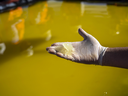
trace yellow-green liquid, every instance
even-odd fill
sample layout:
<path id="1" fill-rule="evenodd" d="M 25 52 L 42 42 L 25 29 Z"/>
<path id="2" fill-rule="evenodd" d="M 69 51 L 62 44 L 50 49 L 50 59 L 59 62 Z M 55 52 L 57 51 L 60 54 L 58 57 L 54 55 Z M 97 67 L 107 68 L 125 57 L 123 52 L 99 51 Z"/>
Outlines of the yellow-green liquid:
<path id="1" fill-rule="evenodd" d="M 50 46 L 52 43 L 59 42 L 67 42 L 80 41 L 84 39 L 79 35 L 77 31 L 79 27 L 82 28 L 90 34 L 97 38 L 101 45 L 108 47 L 123 47 L 128 46 L 128 7 L 120 6 L 116 6 L 103 4 L 99 4 L 78 2 L 40 2 L 32 6 L 22 8 L 20 7 L 7 13 L 0 14 L 0 44 L 4 43 L 2 48 L 0 45 L 0 51 L 3 47 L 4 52 L 0 52 L 0 96 L 128 96 L 128 69 L 118 68 L 114 67 L 89 65 L 76 63 L 66 60 L 50 54 L 46 51 L 46 47 Z"/>

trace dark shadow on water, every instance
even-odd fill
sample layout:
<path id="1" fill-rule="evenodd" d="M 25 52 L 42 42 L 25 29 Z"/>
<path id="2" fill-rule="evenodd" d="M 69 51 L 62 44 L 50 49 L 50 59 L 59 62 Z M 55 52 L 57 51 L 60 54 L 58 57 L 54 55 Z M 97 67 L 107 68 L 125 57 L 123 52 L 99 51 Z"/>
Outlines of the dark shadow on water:
<path id="1" fill-rule="evenodd" d="M 5 50 L 4 54 L 0 54 L 0 64 L 4 64 L 2 63 L 7 62 L 12 59 L 23 54 L 24 54 L 25 57 L 25 53 L 27 56 L 27 52 L 30 52 L 34 48 L 42 44 L 46 43 L 46 40 L 43 38 L 35 38 L 33 39 L 27 39 L 23 40 L 17 44 L 13 44 L 12 42 L 8 41 L 9 42 L 4 42 L 6 46 L 6 50 Z M 42 50 L 36 50 L 35 49 L 34 54 L 43 54 L 47 53 L 45 49 L 44 51 L 45 47 L 44 49 L 42 47 Z"/>

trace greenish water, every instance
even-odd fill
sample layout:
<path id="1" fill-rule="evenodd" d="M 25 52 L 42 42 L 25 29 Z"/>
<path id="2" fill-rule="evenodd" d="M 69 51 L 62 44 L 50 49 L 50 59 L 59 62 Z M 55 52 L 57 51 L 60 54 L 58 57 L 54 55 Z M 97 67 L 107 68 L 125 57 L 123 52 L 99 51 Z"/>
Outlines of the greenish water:
<path id="1" fill-rule="evenodd" d="M 128 96 L 128 69 L 117 68 L 113 67 L 100 66 L 81 64 L 68 61 L 50 54 L 46 52 L 46 47 L 50 46 L 51 44 L 56 42 L 75 41 L 81 41 L 83 38 L 79 35 L 77 31 L 79 27 L 83 28 L 85 30 L 89 33 L 96 37 L 103 46 L 112 47 L 123 47 L 128 46 L 128 7 L 107 5 L 105 3 L 99 4 L 100 3 L 70 2 L 40 2 L 30 7 L 19 7 L 16 9 L 6 13 L 0 14 L 0 96 Z"/>

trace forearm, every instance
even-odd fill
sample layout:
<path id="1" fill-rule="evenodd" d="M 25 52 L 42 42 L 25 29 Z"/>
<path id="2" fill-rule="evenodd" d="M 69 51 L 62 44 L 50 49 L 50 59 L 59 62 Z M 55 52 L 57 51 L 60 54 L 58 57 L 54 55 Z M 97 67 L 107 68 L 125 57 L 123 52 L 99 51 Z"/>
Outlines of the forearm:
<path id="1" fill-rule="evenodd" d="M 103 55 L 102 65 L 105 66 L 111 66 L 124 68 L 128 68 L 128 47 L 118 47 L 116 48 L 107 48 L 107 49 L 104 56 Z"/>

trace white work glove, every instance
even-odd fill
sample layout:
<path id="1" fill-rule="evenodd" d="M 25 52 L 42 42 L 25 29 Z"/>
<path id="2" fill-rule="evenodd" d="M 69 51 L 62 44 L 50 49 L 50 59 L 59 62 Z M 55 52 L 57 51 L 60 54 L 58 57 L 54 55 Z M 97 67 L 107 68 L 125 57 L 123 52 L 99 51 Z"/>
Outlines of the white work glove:
<path id="1" fill-rule="evenodd" d="M 100 45 L 100 43 L 91 35 L 85 32 L 83 29 L 79 28 L 78 31 L 80 35 L 84 38 L 84 40 L 79 42 L 67 42 L 69 43 L 73 46 L 74 50 L 74 52 L 73 50 L 70 56 L 60 52 L 57 50 L 55 49 L 59 46 L 61 46 L 66 42 L 56 43 L 52 44 L 51 47 L 49 47 L 46 49 L 49 53 L 54 54 L 58 56 L 66 59 L 69 60 L 76 62 L 90 64 L 98 64 L 102 65 L 102 58 L 107 48 Z"/>

